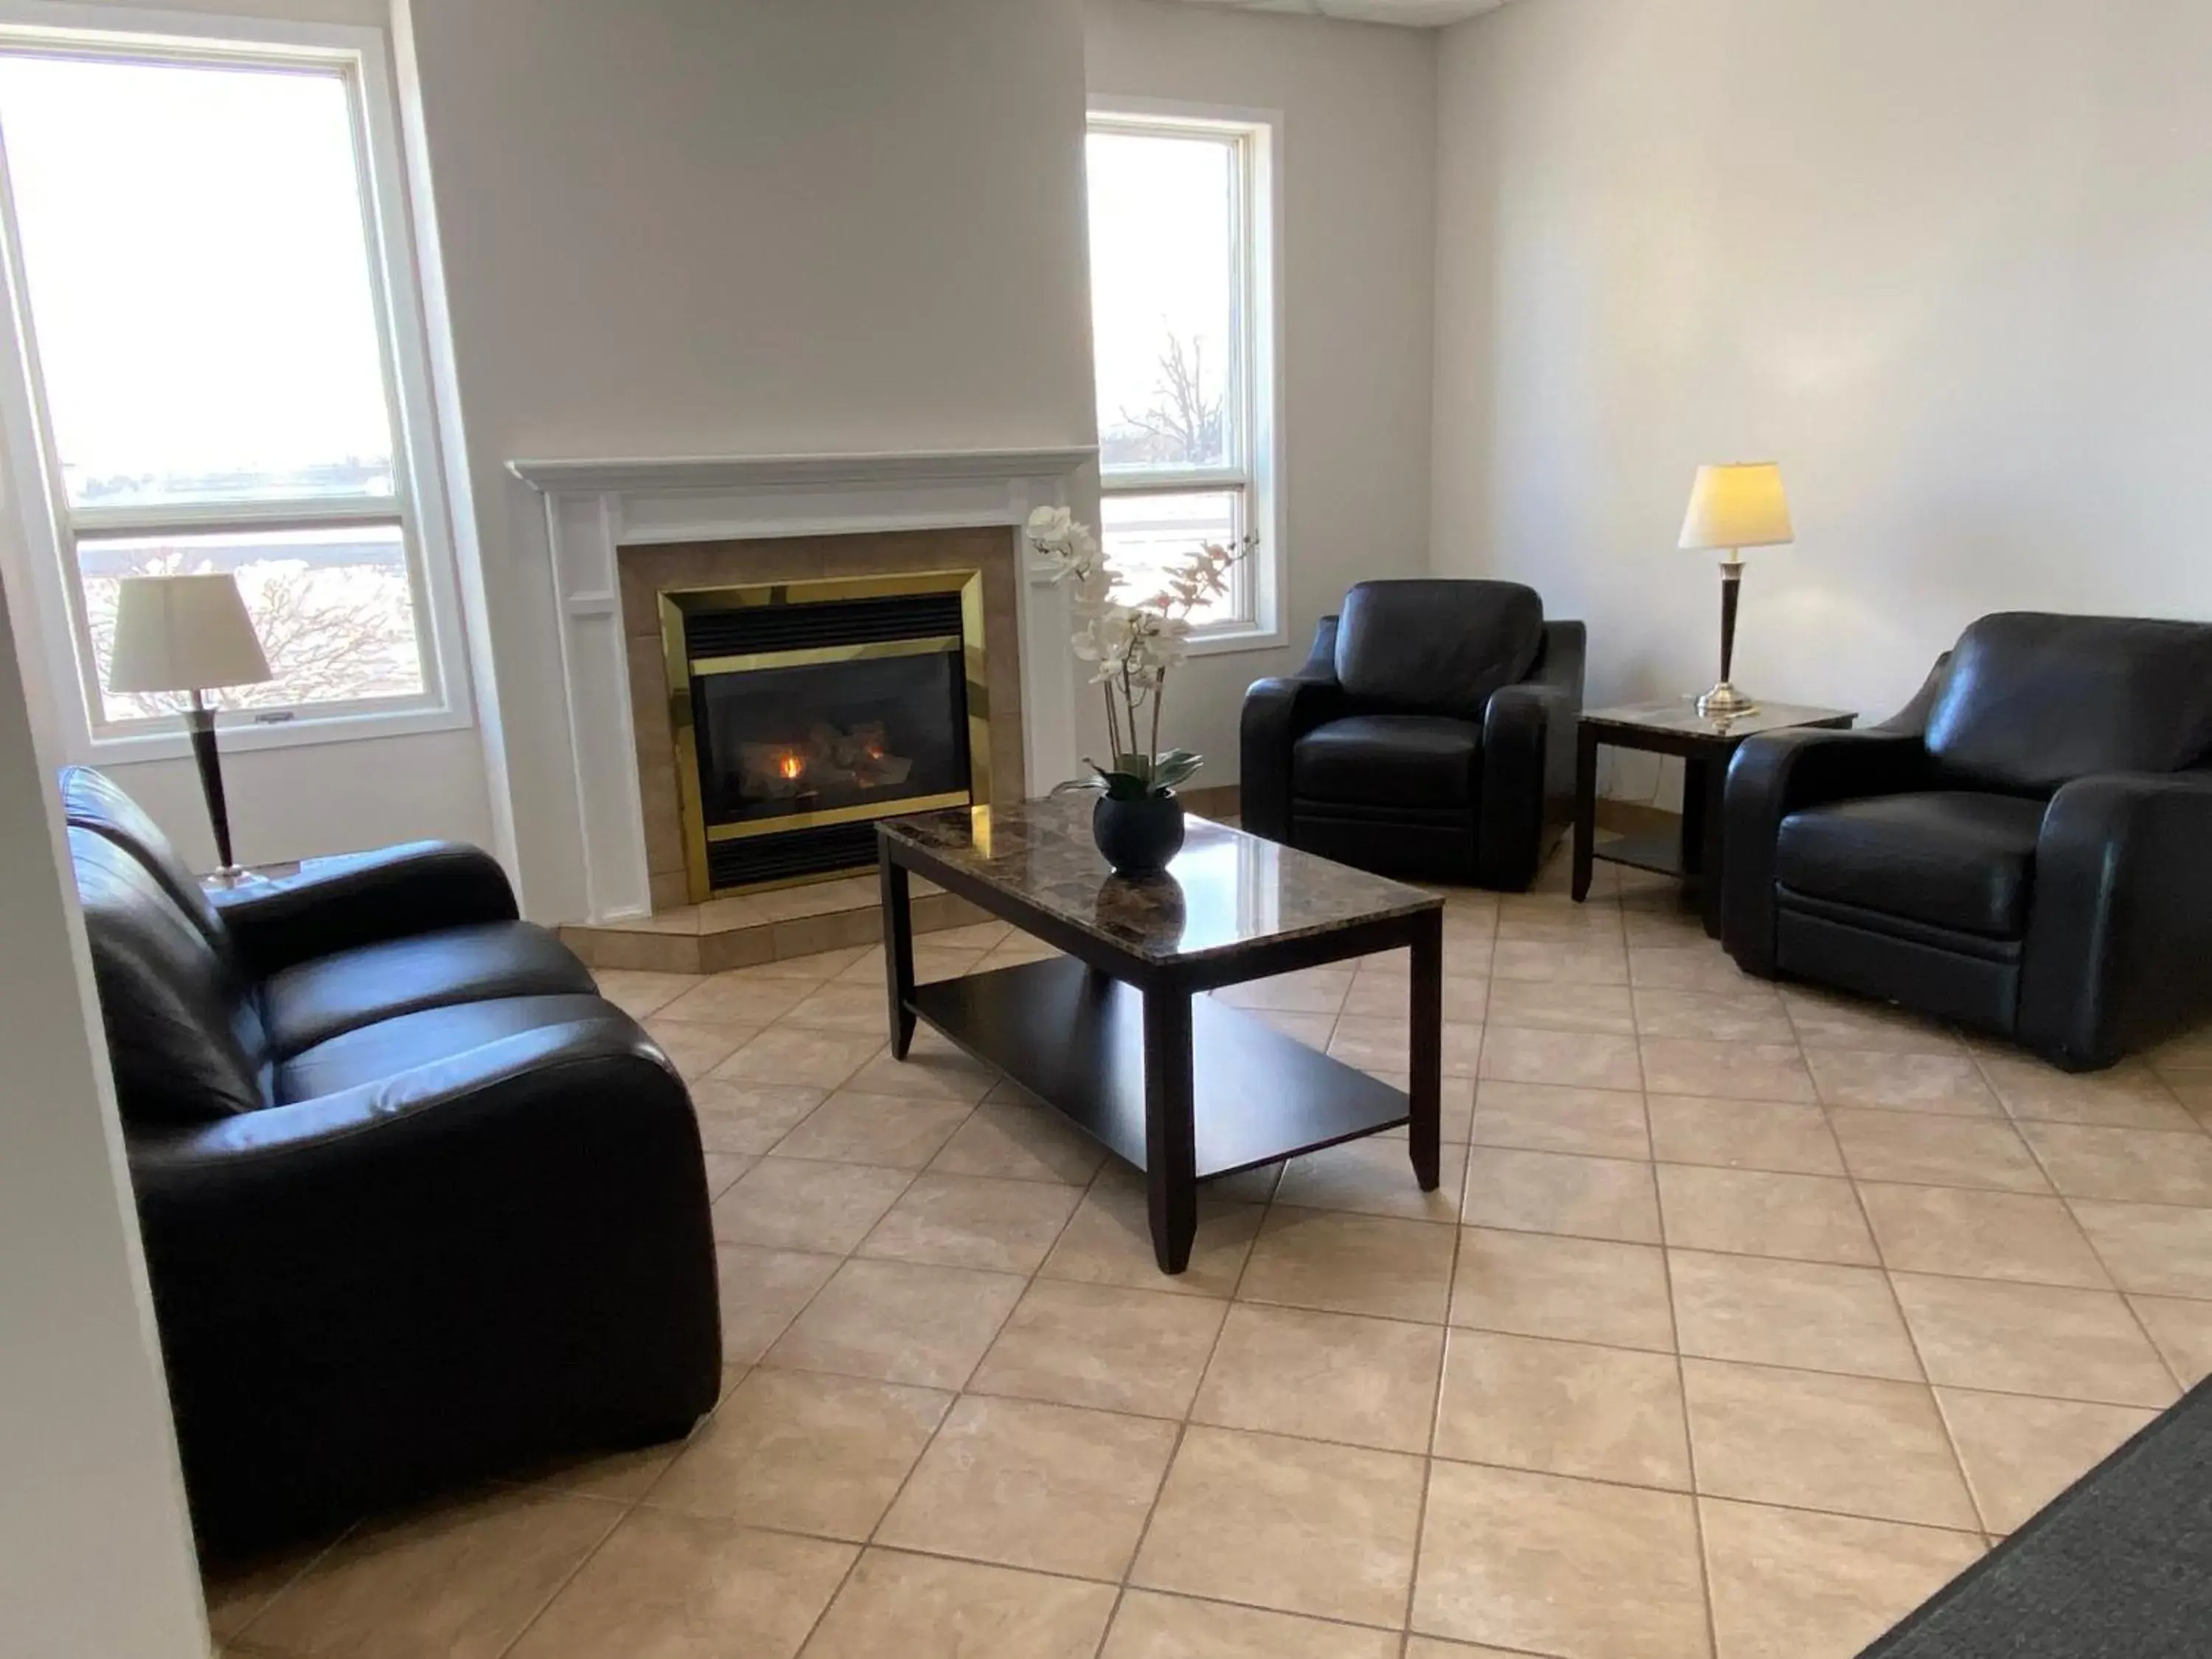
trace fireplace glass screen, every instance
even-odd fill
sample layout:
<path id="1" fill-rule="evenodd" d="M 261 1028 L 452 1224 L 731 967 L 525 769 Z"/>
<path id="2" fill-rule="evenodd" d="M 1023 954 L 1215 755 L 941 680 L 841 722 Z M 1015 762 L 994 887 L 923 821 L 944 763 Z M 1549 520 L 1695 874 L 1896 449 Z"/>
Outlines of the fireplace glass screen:
<path id="1" fill-rule="evenodd" d="M 901 802 L 967 791 L 969 778 L 966 702 L 959 656 L 939 651 L 930 654 L 801 665 L 708 676 L 695 684 L 695 721 L 700 738 L 702 797 L 709 826 L 761 824 L 856 807 L 895 810 Z"/>

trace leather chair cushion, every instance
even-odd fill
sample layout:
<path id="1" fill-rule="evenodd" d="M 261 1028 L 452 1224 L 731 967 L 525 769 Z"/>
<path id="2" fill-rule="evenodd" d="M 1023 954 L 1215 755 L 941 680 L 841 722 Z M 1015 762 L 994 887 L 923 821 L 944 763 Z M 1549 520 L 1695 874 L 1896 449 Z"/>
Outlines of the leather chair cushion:
<path id="1" fill-rule="evenodd" d="M 121 1116 L 128 1127 L 203 1125 L 269 1104 L 269 1050 L 253 994 L 137 856 L 125 846 L 92 830 L 73 825 L 67 831 Z"/>
<path id="2" fill-rule="evenodd" d="M 151 817 L 105 775 L 89 767 L 72 766 L 62 770 L 59 787 L 68 823 L 103 836 L 137 859 L 179 908 L 220 955 L 231 954 L 226 928 L 205 890 Z"/>
<path id="3" fill-rule="evenodd" d="M 1791 813 L 1781 821 L 1777 848 L 1776 877 L 1783 889 L 1938 927 L 1996 939 L 2019 939 L 2027 929 L 2033 861 L 2045 804 L 2021 797 L 1963 792 L 1929 792 L 1857 799 Z"/>
<path id="4" fill-rule="evenodd" d="M 339 952 L 294 965 L 270 977 L 262 985 L 262 1012 L 276 1055 L 286 1058 L 356 1028 L 425 1009 L 486 999 L 594 994 L 595 985 L 587 969 L 550 932 L 526 921 L 500 921 L 441 930 Z"/>
<path id="5" fill-rule="evenodd" d="M 569 1023 L 606 1019 L 613 1007 L 593 994 L 501 998 L 424 1009 L 360 1026 L 293 1055 L 276 1067 L 274 1091 L 277 1103 L 286 1104 L 387 1080 L 421 1066 L 447 1060 L 501 1039 Z"/>
<path id="6" fill-rule="evenodd" d="M 2051 793 L 2067 781 L 2095 774 L 2174 771 L 2197 764 L 2212 751 L 2212 626 L 2179 622 L 2006 612 L 1978 619 L 1962 636 L 1929 716 L 1927 747 L 1948 775 L 1968 783 L 2016 792 Z"/>
<path id="7" fill-rule="evenodd" d="M 1366 704 L 1378 712 L 1421 712 L 1479 722 L 1492 692 L 1525 678 L 1543 648 L 1543 610 L 1540 595 L 1522 585 L 1499 581 L 1422 579 L 1371 581 L 1354 585 L 1346 598 L 1337 633 L 1335 665 L 1338 679 L 1355 704 Z"/>
<path id="8" fill-rule="evenodd" d="M 1464 720 L 1436 715 L 1379 714 L 1347 717 L 1318 726 L 1296 742 L 1292 757 L 1292 792 L 1297 799 L 1370 805 L 1465 809 L 1475 802 L 1480 771 L 1481 732 L 1480 726 Z"/>

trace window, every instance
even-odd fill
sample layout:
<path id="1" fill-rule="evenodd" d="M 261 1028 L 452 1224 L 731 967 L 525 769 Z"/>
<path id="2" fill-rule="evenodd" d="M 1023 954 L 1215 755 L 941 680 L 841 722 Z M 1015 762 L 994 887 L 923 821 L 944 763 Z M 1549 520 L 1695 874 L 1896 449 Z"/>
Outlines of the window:
<path id="1" fill-rule="evenodd" d="M 117 591 L 124 577 L 173 570 L 235 574 L 275 678 L 216 694 L 240 724 L 386 729 L 394 716 L 452 725 L 448 681 L 459 659 L 442 508 L 428 442 L 427 387 L 397 182 L 380 37 L 372 31 L 293 27 L 275 45 L 201 39 L 215 20 L 176 20 L 187 39 L 9 30 L 14 4 L 0 11 L 0 210 L 17 322 L 9 435 L 22 476 L 46 480 L 25 532 L 52 570 L 54 656 L 76 666 L 84 737 L 100 745 L 174 730 L 154 723 L 186 699 L 105 692 Z"/>
<path id="2" fill-rule="evenodd" d="M 1194 617 L 1196 644 L 1219 648 L 1279 642 L 1273 514 L 1274 339 L 1271 119 L 1119 108 L 1093 112 L 1088 141 L 1090 236 L 1102 482 L 1101 532 L 1104 547 L 1133 599 L 1147 596 L 1158 573 L 1200 543 L 1259 534 L 1259 550 L 1237 568 L 1231 592 Z"/>

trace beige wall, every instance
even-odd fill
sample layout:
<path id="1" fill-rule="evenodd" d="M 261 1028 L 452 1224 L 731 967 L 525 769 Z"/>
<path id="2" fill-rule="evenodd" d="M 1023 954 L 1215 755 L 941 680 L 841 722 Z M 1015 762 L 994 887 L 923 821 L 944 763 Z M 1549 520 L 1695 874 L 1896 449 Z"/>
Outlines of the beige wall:
<path id="1" fill-rule="evenodd" d="M 414 5 L 408 18 L 455 348 L 454 380 L 482 547 L 481 628 L 495 672 L 493 722 L 527 907 L 542 918 L 581 915 L 580 866 L 540 501 L 504 471 L 513 457 L 732 454 L 1083 444 L 1091 441 L 1081 191 L 1082 40 L 1074 0 L 811 0 L 802 6 L 704 0 L 474 0 Z"/>
<path id="2" fill-rule="evenodd" d="M 1672 551 L 1695 464 L 1778 457 L 1796 499 L 1799 544 L 1748 556 L 1738 680 L 1754 693 L 1891 713 L 1967 620 L 2002 607 L 2212 616 L 2212 6 L 2172 0 L 1532 0 L 1448 32 L 1442 45 L 1434 556 L 1440 571 L 1510 574 L 1541 586 L 1553 612 L 1589 617 L 1595 696 L 1690 692 L 1714 677 L 1717 580 L 1707 556 Z"/>
<path id="3" fill-rule="evenodd" d="M 1347 586 L 1364 577 L 1424 574 L 1427 564 L 1435 158 L 1434 40 L 1427 32 L 1213 10 L 1151 0 L 1088 0 L 1083 16 L 1091 92 L 1268 109 L 1282 113 L 1285 517 L 1278 552 L 1287 569 L 1289 642 L 1283 649 L 1194 659 L 1173 682 L 1164 738 L 1206 754 L 1200 787 L 1236 782 L 1240 696 L 1251 679 L 1294 670 L 1304 659 L 1317 617 L 1337 609 Z"/>
<path id="4" fill-rule="evenodd" d="M 131 1656 L 133 1659 L 186 1659 L 208 1653 L 197 1572 L 110 1082 L 74 888 L 64 886 L 60 813 L 46 756 L 36 750 L 8 623 L 12 593 L 0 596 L 0 1049 L 9 1073 L 0 1103 L 0 1650 L 27 1656 Z"/>

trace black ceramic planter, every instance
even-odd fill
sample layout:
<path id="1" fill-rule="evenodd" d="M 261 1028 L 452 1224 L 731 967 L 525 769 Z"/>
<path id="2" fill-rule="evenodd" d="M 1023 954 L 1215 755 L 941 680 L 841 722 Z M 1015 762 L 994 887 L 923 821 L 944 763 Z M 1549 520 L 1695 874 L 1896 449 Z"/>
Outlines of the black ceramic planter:
<path id="1" fill-rule="evenodd" d="M 1093 807 L 1094 841 L 1117 875 L 1151 874 L 1164 869 L 1183 844 L 1185 830 L 1183 807 L 1173 793 L 1122 801 L 1102 794 Z"/>

